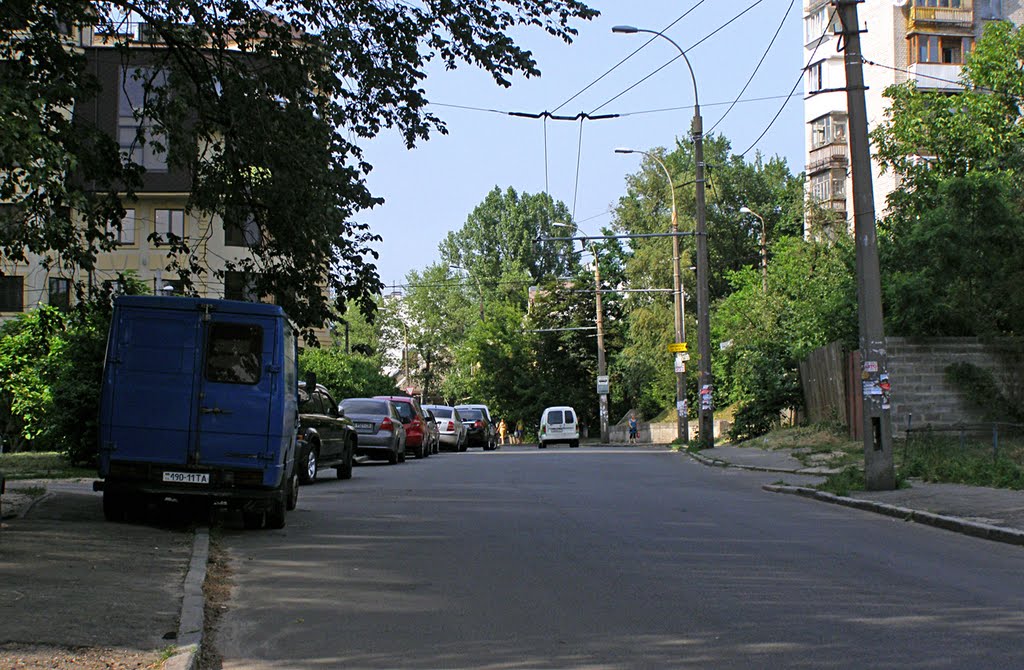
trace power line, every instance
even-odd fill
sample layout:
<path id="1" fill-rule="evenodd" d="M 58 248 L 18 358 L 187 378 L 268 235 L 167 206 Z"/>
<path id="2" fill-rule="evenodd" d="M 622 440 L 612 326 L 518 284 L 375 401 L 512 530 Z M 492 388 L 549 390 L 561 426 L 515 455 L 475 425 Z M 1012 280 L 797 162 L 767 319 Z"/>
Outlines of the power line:
<path id="1" fill-rule="evenodd" d="M 696 47 L 703 43 L 761 3 L 764 0 L 755 0 L 752 4 L 686 49 L 683 52 L 689 52 Z M 656 74 L 683 56 L 679 54 L 643 78 L 600 105 L 591 111 L 592 114 L 606 106 Z"/>
<path id="2" fill-rule="evenodd" d="M 779 117 L 800 84 L 803 80 L 807 69 L 813 61 L 818 49 L 823 41 L 826 34 L 829 28 L 832 24 L 836 14 L 836 7 L 833 7 L 823 29 L 822 33 L 810 55 L 806 65 L 802 68 L 798 77 L 790 93 L 790 97 L 782 104 L 775 115 L 758 137 L 740 156 L 743 157 L 753 149 L 767 133 Z"/>
<path id="3" fill-rule="evenodd" d="M 563 107 L 596 84 L 609 74 L 634 56 L 656 39 L 656 34 L 609 69 L 576 93 L 556 107 L 554 111 L 557 111 Z M 661 32 L 665 32 L 688 15 L 703 3 L 706 0 L 698 0 L 698 2 L 676 19 L 663 28 Z"/>
<path id="4" fill-rule="evenodd" d="M 713 124 L 711 128 L 705 131 L 705 135 L 710 135 L 713 130 L 719 125 L 732 110 L 745 92 L 753 80 L 774 44 L 780 33 L 790 12 L 791 12 L 796 0 L 791 0 L 789 5 L 784 13 L 779 25 L 758 63 L 736 98 L 723 115 Z"/>

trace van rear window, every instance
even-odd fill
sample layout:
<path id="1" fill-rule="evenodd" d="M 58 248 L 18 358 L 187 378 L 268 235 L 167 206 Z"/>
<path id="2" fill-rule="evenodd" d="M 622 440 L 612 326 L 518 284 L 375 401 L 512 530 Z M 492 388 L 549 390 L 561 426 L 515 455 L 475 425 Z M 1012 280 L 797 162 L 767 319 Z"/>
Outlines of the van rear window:
<path id="1" fill-rule="evenodd" d="M 548 413 L 547 423 L 554 425 L 559 425 L 563 423 L 563 414 L 561 410 L 551 410 Z"/>
<path id="2" fill-rule="evenodd" d="M 226 323 L 212 323 L 207 344 L 205 377 L 211 382 L 254 385 L 260 382 L 263 330 L 259 325 Z"/>

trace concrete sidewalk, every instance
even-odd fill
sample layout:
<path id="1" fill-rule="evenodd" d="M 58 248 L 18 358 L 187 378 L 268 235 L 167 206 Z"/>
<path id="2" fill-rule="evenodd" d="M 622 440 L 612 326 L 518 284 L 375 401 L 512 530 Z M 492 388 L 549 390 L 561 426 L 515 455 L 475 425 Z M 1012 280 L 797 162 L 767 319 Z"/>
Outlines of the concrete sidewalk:
<path id="1" fill-rule="evenodd" d="M 766 485 L 764 490 L 798 495 L 897 517 L 991 540 L 1024 545 L 1024 491 L 918 481 L 911 481 L 909 487 L 892 491 L 855 491 L 846 496 L 838 496 L 802 486 Z M 807 468 L 787 450 L 767 450 L 754 447 L 722 446 L 692 454 L 694 458 L 708 465 L 803 475 L 825 475 L 830 471 L 826 468 Z"/>
<path id="2" fill-rule="evenodd" d="M 160 517 L 143 524 L 114 524 L 103 519 L 101 494 L 91 491 L 91 480 L 50 480 L 42 481 L 8 481 L 0 506 L 0 668 L 144 668 L 175 655 L 164 668 L 191 666 L 202 630 L 202 586 L 208 550 L 208 531 L 195 532 L 188 521 Z"/>

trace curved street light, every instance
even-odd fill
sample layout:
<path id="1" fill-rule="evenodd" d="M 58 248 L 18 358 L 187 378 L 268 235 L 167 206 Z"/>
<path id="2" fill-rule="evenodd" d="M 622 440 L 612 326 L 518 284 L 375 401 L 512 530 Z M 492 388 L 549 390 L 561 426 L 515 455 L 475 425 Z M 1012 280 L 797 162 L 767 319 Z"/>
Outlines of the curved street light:
<path id="1" fill-rule="evenodd" d="M 680 267 L 680 243 L 678 235 L 673 235 L 673 278 L 675 343 L 685 343 L 685 309 Z M 688 412 L 686 408 L 686 394 L 687 384 L 685 362 L 682 362 L 681 368 L 677 365 L 676 376 L 677 428 L 677 437 L 684 444 L 688 444 L 689 434 Z M 627 148 L 616 148 L 614 152 L 623 154 L 638 153 L 643 154 L 658 164 L 665 173 L 671 195 L 671 233 L 678 233 L 678 225 L 675 188 L 671 174 L 663 160 L 651 152 Z"/>
<path id="2" fill-rule="evenodd" d="M 693 85 L 695 105 L 691 128 L 691 134 L 694 145 L 695 173 L 695 203 L 697 266 L 698 339 L 699 359 L 699 443 L 702 448 L 714 447 L 713 394 L 713 382 L 711 363 L 708 275 L 709 269 L 707 241 L 703 144 L 703 126 L 700 111 L 697 84 L 693 69 L 685 52 L 677 43 L 662 32 L 625 25 L 612 27 L 612 32 L 624 34 L 646 33 L 658 36 L 668 41 L 677 49 L 687 65 Z"/>

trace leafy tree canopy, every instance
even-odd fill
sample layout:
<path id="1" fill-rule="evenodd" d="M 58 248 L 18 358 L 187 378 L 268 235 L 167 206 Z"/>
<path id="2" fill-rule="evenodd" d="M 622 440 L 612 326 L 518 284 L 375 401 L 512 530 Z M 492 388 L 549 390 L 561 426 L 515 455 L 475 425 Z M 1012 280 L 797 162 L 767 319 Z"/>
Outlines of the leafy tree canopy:
<path id="1" fill-rule="evenodd" d="M 18 205 L 7 225 L 0 226 L 0 247 L 5 258 L 19 262 L 36 253 L 48 265 L 89 274 L 100 251 L 110 248 L 125 207 L 141 185 L 145 169 L 111 137 L 78 115 L 101 85 L 90 69 L 86 51 L 69 47 L 68 28 L 88 27 L 105 36 L 97 39 L 121 54 L 127 80 L 140 82 L 147 95 L 136 113 L 138 142 L 167 157 L 170 167 L 190 175 L 189 211 L 222 217 L 230 225 L 256 224 L 260 231 L 250 257 L 226 267 L 251 273 L 258 293 L 274 296 L 302 326 L 318 326 L 352 302 L 369 312 L 381 287 L 373 262 L 375 235 L 353 219 L 361 210 L 381 203 L 366 187 L 365 176 L 371 169 L 357 143 L 395 127 L 410 147 L 434 131 L 445 132 L 443 122 L 427 111 L 423 83 L 427 63 L 436 59 L 452 69 L 465 62 L 486 70 L 504 87 L 515 74 L 539 75 L 532 53 L 516 46 L 507 33 L 518 26 L 540 29 L 569 43 L 576 33 L 575 22 L 597 14 L 578 0 L 521 0 L 402 3 L 379 1 L 282 0 L 269 9 L 236 0 L 144 2 L 61 0 L 41 4 L 28 0 L 7 0 L 0 16 L 0 42 L 5 66 L 0 74 L 0 198 Z M 188 280 L 205 271 L 200 240 L 180 239 L 169 246 L 167 269 Z M 144 22 L 153 38 L 147 44 L 128 38 L 128 21 Z"/>

